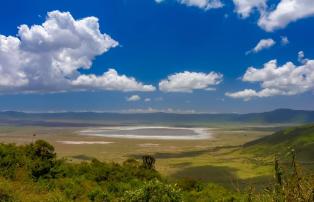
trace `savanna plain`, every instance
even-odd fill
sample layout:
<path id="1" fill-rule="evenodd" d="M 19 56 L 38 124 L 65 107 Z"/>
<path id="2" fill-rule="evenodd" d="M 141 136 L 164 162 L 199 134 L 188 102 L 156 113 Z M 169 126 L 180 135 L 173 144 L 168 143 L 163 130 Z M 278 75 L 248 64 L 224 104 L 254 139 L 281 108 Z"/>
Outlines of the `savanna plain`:
<path id="1" fill-rule="evenodd" d="M 282 125 L 250 125 L 246 126 L 232 125 L 228 126 L 216 125 L 209 128 L 203 127 L 205 133 L 208 133 L 208 137 L 197 139 L 181 139 L 169 138 L 165 139 L 155 138 L 137 138 L 113 137 L 85 135 L 80 132 L 91 128 L 67 127 L 15 126 L 0 126 L 0 141 L 6 143 L 26 144 L 34 142 L 39 139 L 45 140 L 54 146 L 57 154 L 59 158 L 64 158 L 75 163 L 83 161 L 88 161 L 94 158 L 104 161 L 115 162 L 120 163 L 130 158 L 141 159 L 142 156 L 148 154 L 156 157 L 156 169 L 164 175 L 174 178 L 186 177 L 215 182 L 236 188 L 253 183 L 267 182 L 272 175 L 272 165 L 273 159 L 270 157 L 258 157 L 251 153 L 242 151 L 242 146 L 246 143 L 269 135 L 283 127 Z M 147 133 L 151 132 L 147 129 Z"/>

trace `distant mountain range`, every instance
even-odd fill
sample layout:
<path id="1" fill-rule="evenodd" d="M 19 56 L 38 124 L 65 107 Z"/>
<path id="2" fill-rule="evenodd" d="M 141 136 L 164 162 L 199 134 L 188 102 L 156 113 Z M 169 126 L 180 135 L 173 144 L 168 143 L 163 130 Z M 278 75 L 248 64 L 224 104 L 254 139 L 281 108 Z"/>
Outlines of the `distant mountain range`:
<path id="1" fill-rule="evenodd" d="M 279 109 L 274 111 L 259 113 L 237 114 L 232 113 L 220 114 L 186 114 L 164 113 L 159 112 L 157 113 L 110 113 L 106 112 L 102 113 L 92 112 L 73 112 L 51 113 L 30 113 L 11 111 L 0 112 L 0 123 L 5 124 L 36 125 L 61 126 L 82 126 L 105 125 L 121 125 L 144 124 L 154 124 L 177 125 L 201 125 L 231 123 L 264 124 L 291 124 L 314 123 L 314 111 L 283 109 Z"/>

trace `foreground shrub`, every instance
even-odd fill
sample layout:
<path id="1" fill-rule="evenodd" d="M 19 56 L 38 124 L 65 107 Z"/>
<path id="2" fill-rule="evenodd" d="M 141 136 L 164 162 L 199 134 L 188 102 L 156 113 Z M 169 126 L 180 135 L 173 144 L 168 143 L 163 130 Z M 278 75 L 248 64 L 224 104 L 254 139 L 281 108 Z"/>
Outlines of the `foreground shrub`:
<path id="1" fill-rule="evenodd" d="M 224 202 L 243 201 L 249 201 L 245 199 L 245 195 L 228 190 L 225 188 L 221 186 L 215 184 L 209 183 L 208 182 L 205 186 L 200 189 L 192 189 L 189 191 L 184 192 L 184 201 L 192 201 L 205 202 L 218 201 Z"/>
<path id="2" fill-rule="evenodd" d="M 2 181 L 1 177 L 0 180 L 0 202 L 10 202 L 17 201 L 13 191 L 12 192 L 12 188 L 8 182 L 4 180 Z"/>
<path id="3" fill-rule="evenodd" d="M 97 188 L 88 193 L 88 197 L 90 201 L 97 202 L 109 202 L 110 200 L 110 198 L 108 194 L 100 189 L 101 188 Z"/>
<path id="4" fill-rule="evenodd" d="M 296 202 L 300 201 L 314 201 L 314 176 L 308 173 L 305 173 L 296 161 L 296 155 L 294 150 L 291 150 L 290 154 L 291 156 L 291 163 L 289 167 L 281 166 L 279 161 L 276 156 L 274 165 L 275 169 L 275 185 L 269 191 L 272 196 L 273 200 L 278 201 L 292 201 Z"/>
<path id="5" fill-rule="evenodd" d="M 41 177 L 42 178 L 51 178 L 52 176 L 51 171 L 53 168 L 55 164 L 56 160 L 56 155 L 54 151 L 54 147 L 48 143 L 42 140 L 37 140 L 34 144 L 32 143 L 26 146 L 25 149 L 27 156 L 30 160 L 28 163 L 28 167 L 31 172 L 31 176 L 36 180 L 37 180 Z"/>
<path id="6" fill-rule="evenodd" d="M 81 198 L 84 194 L 85 192 L 84 188 L 82 185 L 81 181 L 75 178 L 65 178 L 63 179 L 59 179 L 56 183 L 56 188 L 59 190 L 65 195 L 67 199 L 74 200 Z"/>
<path id="7" fill-rule="evenodd" d="M 183 178 L 178 181 L 178 186 L 184 191 L 198 191 L 198 192 L 202 190 L 204 187 L 204 183 L 203 183 L 198 180 L 197 180 L 190 178 Z"/>
<path id="8" fill-rule="evenodd" d="M 182 201 L 181 191 L 180 190 L 177 186 L 169 184 L 165 184 L 157 180 L 153 180 L 151 181 L 145 182 L 141 187 L 135 190 L 131 191 L 127 191 L 123 199 L 123 201 L 136 202 L 177 202 Z"/>
<path id="9" fill-rule="evenodd" d="M 0 175 L 6 178 L 15 178 L 17 168 L 23 165 L 23 161 L 20 149 L 16 146 L 14 144 L 10 144 L 4 145 L 6 144 L 0 144 Z"/>
<path id="10" fill-rule="evenodd" d="M 3 202 L 13 202 L 14 200 L 13 194 L 5 190 L 0 188 L 0 201 Z"/>

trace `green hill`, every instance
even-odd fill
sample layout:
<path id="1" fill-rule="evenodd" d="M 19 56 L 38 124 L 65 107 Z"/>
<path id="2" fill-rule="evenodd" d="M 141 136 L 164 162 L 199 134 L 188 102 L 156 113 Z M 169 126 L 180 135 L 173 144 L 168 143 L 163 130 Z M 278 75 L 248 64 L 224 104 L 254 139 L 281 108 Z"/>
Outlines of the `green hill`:
<path id="1" fill-rule="evenodd" d="M 297 159 L 303 161 L 314 161 L 314 124 L 310 124 L 312 125 L 307 125 L 303 126 L 287 128 L 287 129 L 279 131 L 269 136 L 256 140 L 249 142 L 244 145 L 244 152 L 252 152 L 258 155 L 264 156 L 267 155 L 272 155 L 277 153 L 281 155 L 287 154 L 292 148 L 295 149 L 297 155 Z"/>

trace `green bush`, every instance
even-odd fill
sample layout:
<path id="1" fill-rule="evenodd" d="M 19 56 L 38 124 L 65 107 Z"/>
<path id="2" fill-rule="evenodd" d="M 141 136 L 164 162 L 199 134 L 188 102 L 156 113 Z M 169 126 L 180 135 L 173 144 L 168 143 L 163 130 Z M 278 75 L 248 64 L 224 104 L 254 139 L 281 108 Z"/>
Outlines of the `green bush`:
<path id="1" fill-rule="evenodd" d="M 67 179 L 60 179 L 58 183 L 58 187 L 65 195 L 68 199 L 73 200 L 80 199 L 78 198 L 82 197 L 85 191 L 79 180 L 75 179 L 71 179 L 65 178 Z"/>
<path id="2" fill-rule="evenodd" d="M 201 182 L 197 180 L 190 178 L 184 178 L 178 181 L 178 185 L 182 190 L 187 191 L 191 191 L 193 190 L 198 192 L 202 190 L 204 187 L 204 183 Z"/>
<path id="3" fill-rule="evenodd" d="M 127 191 L 122 201 L 135 202 L 177 202 L 182 201 L 181 192 L 179 188 L 177 186 L 163 183 L 157 180 L 154 180 L 146 182 L 139 188 L 131 191 Z"/>
<path id="4" fill-rule="evenodd" d="M 97 188 L 88 193 L 88 197 L 90 201 L 97 202 L 108 202 L 110 201 L 109 196 L 106 192 L 103 191 L 99 188 Z"/>
<path id="5" fill-rule="evenodd" d="M 26 151 L 28 151 L 28 155 L 33 159 L 39 159 L 37 158 L 44 160 L 48 160 L 55 159 L 56 155 L 55 151 L 53 146 L 47 142 L 43 140 L 37 140 L 33 145 L 33 143 L 29 145 L 26 147 Z"/>
<path id="6" fill-rule="evenodd" d="M 246 200 L 245 199 L 245 195 L 241 194 L 242 193 L 237 193 L 230 191 L 223 187 L 215 184 L 209 183 L 200 190 L 193 190 L 184 192 L 184 197 L 185 201 L 199 201 L 203 202 L 212 201 L 222 201 L 226 202 L 237 201 L 248 201 Z"/>
<path id="7" fill-rule="evenodd" d="M 18 147 L 12 144 L 6 144 L 8 145 L 2 144 L 0 144 L 0 175 L 7 178 L 15 178 L 17 168 L 23 165 L 24 162 L 23 161 L 22 157 L 21 152 Z"/>
<path id="8" fill-rule="evenodd" d="M 129 159 L 128 159 L 123 162 L 123 166 L 131 168 L 139 168 L 141 164 L 140 163 L 140 162 L 135 159 L 131 159 L 133 158 Z"/>
<path id="9" fill-rule="evenodd" d="M 11 202 L 15 201 L 14 198 L 13 194 L 9 192 L 8 191 L 1 188 L 0 189 L 0 201 L 3 202 Z"/>
<path id="10" fill-rule="evenodd" d="M 33 145 L 33 143 L 25 147 L 25 151 L 29 159 L 28 163 L 28 167 L 30 171 L 33 178 L 33 179 L 37 180 L 40 178 L 53 178 L 57 175 L 59 170 L 57 168 L 59 164 L 57 160 L 56 159 L 56 154 L 54 150 L 54 147 L 48 143 L 42 140 L 37 140 Z"/>
<path id="11" fill-rule="evenodd" d="M 2 180 L 0 177 L 0 202 L 10 202 L 17 201 L 13 191 L 12 188 L 11 184 L 6 180 Z"/>

